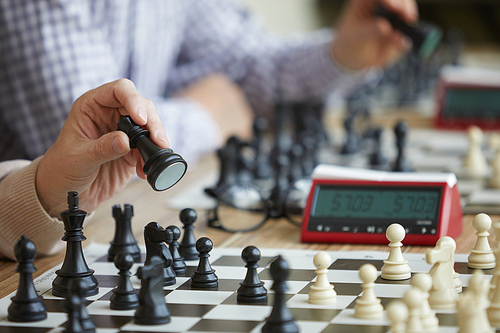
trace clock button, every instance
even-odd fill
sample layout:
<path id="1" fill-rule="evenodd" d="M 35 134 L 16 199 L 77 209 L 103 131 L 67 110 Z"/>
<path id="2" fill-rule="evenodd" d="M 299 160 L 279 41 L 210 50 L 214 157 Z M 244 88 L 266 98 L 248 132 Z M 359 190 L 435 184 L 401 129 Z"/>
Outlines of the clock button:
<path id="1" fill-rule="evenodd" d="M 323 224 L 322 226 L 321 224 L 317 226 L 317 230 L 320 231 L 324 230 L 323 229 Z"/>

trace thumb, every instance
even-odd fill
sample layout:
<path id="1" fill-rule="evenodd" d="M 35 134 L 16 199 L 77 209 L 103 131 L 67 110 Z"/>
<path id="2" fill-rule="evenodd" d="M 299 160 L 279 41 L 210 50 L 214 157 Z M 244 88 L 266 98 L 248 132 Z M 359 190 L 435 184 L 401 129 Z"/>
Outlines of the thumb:
<path id="1" fill-rule="evenodd" d="M 105 134 L 96 140 L 93 140 L 88 148 L 88 153 L 90 160 L 100 165 L 105 163 L 119 158 L 125 155 L 130 151 L 129 142 L 128 136 L 123 132 L 119 131 L 116 131 Z"/>

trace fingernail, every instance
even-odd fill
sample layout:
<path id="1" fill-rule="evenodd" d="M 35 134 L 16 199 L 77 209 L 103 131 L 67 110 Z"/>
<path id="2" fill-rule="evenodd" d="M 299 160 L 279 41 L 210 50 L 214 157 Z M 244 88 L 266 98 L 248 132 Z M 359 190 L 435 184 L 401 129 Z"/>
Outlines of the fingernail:
<path id="1" fill-rule="evenodd" d="M 137 110 L 137 112 L 140 118 L 145 122 L 147 122 L 147 114 L 145 109 L 141 107 L 140 106 Z"/>
<path id="2" fill-rule="evenodd" d="M 115 137 L 112 141 L 112 146 L 116 154 L 120 155 L 124 153 L 126 150 L 125 151 L 125 146 L 123 142 L 119 137 Z"/>
<path id="3" fill-rule="evenodd" d="M 166 133 L 164 131 L 158 130 L 156 133 L 156 135 L 157 139 L 164 142 L 168 144 L 168 139 L 167 141 Z"/>

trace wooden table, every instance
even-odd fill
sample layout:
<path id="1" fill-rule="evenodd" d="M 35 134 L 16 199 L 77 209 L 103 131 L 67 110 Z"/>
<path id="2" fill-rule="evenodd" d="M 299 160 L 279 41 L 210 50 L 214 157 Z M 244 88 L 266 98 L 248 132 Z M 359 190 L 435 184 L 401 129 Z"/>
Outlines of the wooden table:
<path id="1" fill-rule="evenodd" d="M 111 214 L 111 207 L 115 204 L 134 204 L 134 217 L 132 221 L 133 232 L 139 243 L 143 243 L 143 228 L 149 221 L 158 221 L 163 227 L 173 224 L 182 227 L 178 217 L 179 210 L 167 209 L 166 201 L 181 193 L 184 188 L 197 181 L 211 168 L 217 168 L 217 162 L 213 156 L 205 160 L 192 170 L 173 188 L 164 192 L 156 192 L 144 181 L 138 179 L 134 180 L 120 193 L 106 202 L 98 208 L 90 221 L 85 225 L 84 232 L 88 239 L 84 242 L 84 246 L 90 242 L 108 243 L 112 240 L 114 233 L 114 220 Z M 317 250 L 339 250 L 343 251 L 356 250 L 375 250 L 388 251 L 388 247 L 384 245 L 319 244 L 300 243 L 300 229 L 283 219 L 268 220 L 264 226 L 255 232 L 231 234 L 221 231 L 207 228 L 206 212 L 198 212 L 195 233 L 197 237 L 206 236 L 211 238 L 215 246 L 222 247 L 244 247 L 248 245 L 254 245 L 261 248 L 297 248 Z M 16 263 L 11 261 L 0 261 L 0 298 L 4 297 L 16 289 L 18 284 L 18 275 L 15 271 Z M 475 233 L 471 223 L 473 216 L 463 216 L 464 231 L 457 239 L 457 253 L 468 253 L 474 246 L 476 240 Z M 64 258 L 64 251 L 51 257 L 37 258 L 35 264 L 38 270 L 33 276 L 36 277 L 45 271 L 62 262 Z M 424 252 L 430 247 L 416 246 L 403 246 L 403 252 Z M 494 245 L 494 238 L 493 233 L 490 237 L 490 242 Z"/>

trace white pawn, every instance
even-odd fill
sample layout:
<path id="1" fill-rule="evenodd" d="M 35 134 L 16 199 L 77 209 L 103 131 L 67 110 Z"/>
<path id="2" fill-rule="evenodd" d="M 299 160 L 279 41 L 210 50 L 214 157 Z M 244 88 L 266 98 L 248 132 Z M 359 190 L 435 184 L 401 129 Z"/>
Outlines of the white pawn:
<path id="1" fill-rule="evenodd" d="M 495 258 L 488 241 L 489 232 L 487 231 L 491 228 L 492 222 L 491 218 L 487 214 L 481 213 L 474 217 L 473 222 L 474 229 L 478 230 L 476 234 L 477 238 L 477 241 L 468 258 L 468 267 L 476 269 L 490 269 L 495 267 Z"/>
<path id="2" fill-rule="evenodd" d="M 481 270 L 475 270 L 475 271 L 472 277 L 469 281 L 469 287 L 467 292 L 471 292 L 473 296 L 475 306 L 477 310 L 478 323 L 477 332 L 484 333 L 493 333 L 492 329 L 489 322 L 486 310 L 489 304 L 487 296 L 489 289 L 489 283 L 487 279 L 485 279 L 484 274 Z"/>
<path id="3" fill-rule="evenodd" d="M 432 287 L 432 279 L 430 275 L 425 273 L 417 273 L 413 275 L 411 282 L 412 286 L 419 288 L 422 292 L 423 300 L 420 314 L 425 332 L 437 332 L 439 329 L 439 321 L 435 313 L 431 308 L 428 301 L 429 297 L 429 292 Z"/>
<path id="4" fill-rule="evenodd" d="M 354 315 L 356 318 L 367 319 L 377 319 L 382 317 L 383 313 L 383 307 L 380 299 L 376 297 L 374 290 L 375 281 L 377 277 L 377 270 L 375 266 L 371 264 L 365 264 L 360 267 L 359 274 L 360 278 L 363 282 L 362 285 L 363 291 L 362 295 L 356 302 L 355 310 Z"/>
<path id="5" fill-rule="evenodd" d="M 483 132 L 479 127 L 475 126 L 470 126 L 467 130 L 468 135 L 469 139 L 469 149 L 465 157 L 464 162 L 464 169 L 468 176 L 475 178 L 482 178 L 488 176 L 488 165 L 485 156 L 483 155 L 481 147 L 483 139 Z"/>
<path id="6" fill-rule="evenodd" d="M 391 333 L 406 333 L 406 324 L 409 315 L 408 308 L 404 302 L 397 300 L 390 303 L 387 308 L 387 316 L 391 324 Z"/>
<path id="7" fill-rule="evenodd" d="M 407 306 L 409 311 L 409 316 L 407 324 L 406 333 L 424 333 L 424 327 L 421 318 L 421 311 L 423 300 L 423 296 L 422 292 L 419 288 L 415 287 L 411 287 L 405 294 L 403 297 L 403 300 Z"/>
<path id="8" fill-rule="evenodd" d="M 401 248 L 403 244 L 401 242 L 405 236 L 405 230 L 403 226 L 397 223 L 393 223 L 386 229 L 386 236 L 389 241 L 390 252 L 387 260 L 384 260 L 384 264 L 381 270 L 381 278 L 388 280 L 403 280 L 411 278 L 411 269 L 408 264 L 408 260 L 405 260 L 402 254 Z"/>
<path id="9" fill-rule="evenodd" d="M 318 253 L 314 257 L 314 264 L 317 268 L 316 272 L 317 276 L 315 284 L 311 286 L 311 290 L 308 295 L 308 302 L 312 304 L 317 304 L 321 305 L 328 304 L 332 304 L 336 302 L 336 293 L 332 284 L 329 283 L 327 275 L 328 269 L 331 263 L 331 258 L 328 253 L 323 251 Z"/>

